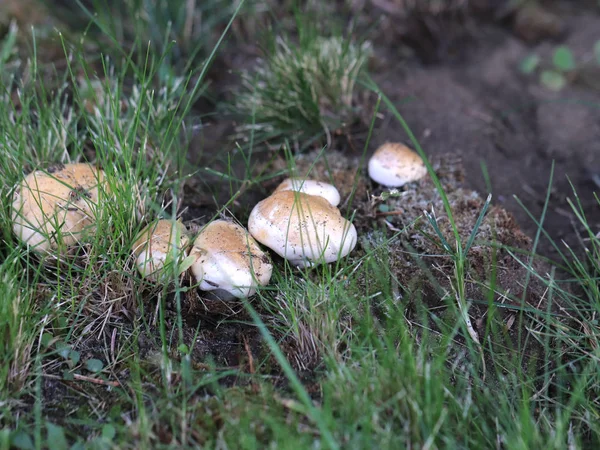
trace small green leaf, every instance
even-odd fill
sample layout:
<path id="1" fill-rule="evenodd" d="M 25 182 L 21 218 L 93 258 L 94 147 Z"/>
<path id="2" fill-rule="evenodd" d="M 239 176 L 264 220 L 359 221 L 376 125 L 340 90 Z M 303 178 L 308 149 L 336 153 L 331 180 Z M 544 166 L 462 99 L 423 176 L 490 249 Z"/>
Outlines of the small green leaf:
<path id="1" fill-rule="evenodd" d="M 189 353 L 189 347 L 185 344 L 180 344 L 178 347 L 178 349 L 181 353 L 185 354 Z"/>
<path id="2" fill-rule="evenodd" d="M 378 209 L 379 209 L 380 212 L 389 212 L 390 209 L 388 205 L 386 204 L 381 204 Z"/>
<path id="3" fill-rule="evenodd" d="M 83 442 L 79 441 L 77 441 L 71 446 L 70 450 L 85 450 L 86 447 L 84 446 Z"/>
<path id="4" fill-rule="evenodd" d="M 51 343 L 52 340 L 54 336 L 50 333 L 46 332 L 42 334 L 41 341 L 42 345 L 47 348 Z"/>
<path id="5" fill-rule="evenodd" d="M 540 62 L 540 57 L 536 54 L 531 54 L 522 60 L 519 67 L 521 72 L 525 74 L 531 74 L 535 71 L 538 66 Z"/>
<path id="6" fill-rule="evenodd" d="M 65 317 L 60 316 L 55 319 L 55 326 L 58 328 L 63 329 L 68 327 L 68 321 L 66 317 Z"/>
<path id="7" fill-rule="evenodd" d="M 195 256 L 191 255 L 182 260 L 179 266 L 179 274 L 181 274 L 186 271 L 193 265 L 197 258 Z"/>
<path id="8" fill-rule="evenodd" d="M 71 346 L 70 346 L 62 341 L 60 341 L 56 343 L 56 348 L 59 355 L 66 359 L 68 358 L 71 351 Z"/>
<path id="9" fill-rule="evenodd" d="M 100 372 L 103 368 L 104 366 L 102 361 L 98 359 L 89 359 L 91 360 L 87 360 L 86 365 L 87 370 L 91 372 L 96 373 Z"/>
<path id="10" fill-rule="evenodd" d="M 572 51 L 568 47 L 564 46 L 559 46 L 555 51 L 553 57 L 553 62 L 555 67 L 559 70 L 565 72 L 572 71 L 576 68 L 574 57 Z"/>
<path id="11" fill-rule="evenodd" d="M 69 354 L 69 358 L 71 361 L 73 365 L 77 365 L 77 364 L 80 360 L 80 353 L 76 351 L 72 350 L 71 350 Z"/>
<path id="12" fill-rule="evenodd" d="M 596 41 L 596 42 L 594 46 L 594 52 L 597 63 L 600 64 L 600 40 Z"/>
<path id="13" fill-rule="evenodd" d="M 28 434 L 22 431 L 16 431 L 12 436 L 11 441 L 11 445 L 19 449 L 24 450 L 30 450 L 36 449 L 31 438 Z"/>
<path id="14" fill-rule="evenodd" d="M 105 424 L 102 428 L 102 437 L 107 440 L 112 441 L 116 435 L 116 431 L 115 427 L 111 424 Z"/>
<path id="15" fill-rule="evenodd" d="M 64 370 L 63 373 L 63 380 L 68 381 L 72 381 L 74 378 L 73 374 L 69 371 L 68 370 Z"/>
<path id="16" fill-rule="evenodd" d="M 47 431 L 47 436 L 48 448 L 51 450 L 64 450 L 68 449 L 68 444 L 64 432 L 63 428 L 47 421 L 46 425 Z"/>
<path id="17" fill-rule="evenodd" d="M 566 84 L 566 80 L 564 76 L 560 73 L 555 71 L 550 70 L 546 70 L 541 73 L 540 79 L 541 83 L 549 89 L 556 91 L 559 91 L 564 88 Z"/>

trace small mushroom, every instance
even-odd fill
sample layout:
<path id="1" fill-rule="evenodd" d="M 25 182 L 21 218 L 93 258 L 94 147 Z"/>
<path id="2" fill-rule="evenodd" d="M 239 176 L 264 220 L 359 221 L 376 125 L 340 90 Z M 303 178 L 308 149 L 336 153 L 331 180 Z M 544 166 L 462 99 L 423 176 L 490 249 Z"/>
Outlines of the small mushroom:
<path id="1" fill-rule="evenodd" d="M 322 197 L 329 201 L 332 206 L 338 206 L 340 202 L 340 195 L 337 189 L 333 185 L 323 182 L 309 179 L 293 178 L 287 178 L 276 188 L 274 192 L 287 191 L 295 191 L 310 195 L 314 195 Z"/>
<path id="2" fill-rule="evenodd" d="M 354 225 L 344 218 L 338 209 L 333 206 L 324 198 L 293 191 L 279 191 L 260 202 L 254 207 L 250 215 L 248 225 L 250 233 L 260 242 L 297 266 L 304 267 L 324 262 L 328 263 L 333 262 L 349 254 L 355 246 L 357 241 L 357 233 Z"/>
<path id="3" fill-rule="evenodd" d="M 99 186 L 105 179 L 104 172 L 89 164 L 83 163 L 56 166 L 48 171 L 37 170 L 26 176 L 14 191 L 12 209 L 13 230 L 16 236 L 37 252 L 46 252 L 72 246 L 96 230 L 95 222 L 100 193 Z"/>
<path id="4" fill-rule="evenodd" d="M 375 182 L 388 187 L 399 187 L 405 184 L 418 180 L 427 174 L 427 169 L 421 157 L 414 151 L 402 144 L 398 143 L 385 143 L 377 149 L 369 161 L 368 166 L 368 171 L 369 175 Z"/>
<path id="5" fill-rule="evenodd" d="M 208 224 L 199 234 L 193 244 L 192 253 L 197 259 L 191 266 L 191 270 L 196 279 L 200 284 L 200 289 L 204 291 L 223 290 L 235 297 L 244 298 L 252 296 L 259 286 L 264 286 L 269 283 L 273 268 L 268 255 L 261 250 L 257 243 L 244 228 L 232 222 L 224 220 L 217 220 Z"/>
<path id="6" fill-rule="evenodd" d="M 136 258 L 136 266 L 142 277 L 147 278 L 153 281 L 159 281 L 166 275 L 170 275 L 173 271 L 164 271 L 165 266 L 174 262 L 180 264 L 186 256 L 186 249 L 189 243 L 189 239 L 186 233 L 187 231 L 182 222 L 162 219 L 150 224 L 139 233 L 133 247 L 132 251 Z"/>

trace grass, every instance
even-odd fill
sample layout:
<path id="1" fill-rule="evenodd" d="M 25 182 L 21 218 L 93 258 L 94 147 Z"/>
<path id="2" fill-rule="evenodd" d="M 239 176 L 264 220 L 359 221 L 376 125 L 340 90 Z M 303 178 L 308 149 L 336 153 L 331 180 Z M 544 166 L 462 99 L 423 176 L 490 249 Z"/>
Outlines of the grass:
<path id="1" fill-rule="evenodd" d="M 588 233 L 582 243 L 585 253 L 556 245 L 562 256 L 556 271 L 541 272 L 532 248 L 528 253 L 480 240 L 480 232 L 491 205 L 485 201 L 468 233 L 461 232 L 449 197 L 428 161 L 428 166 L 451 223 L 450 235 L 442 229 L 440 217 L 426 215 L 396 231 L 381 228 L 371 219 L 355 253 L 339 263 L 298 270 L 277 259 L 272 283 L 249 302 L 230 304 L 226 312 L 203 311 L 201 304 L 216 307 L 186 279 L 161 286 L 139 279 L 129 249 L 140 229 L 158 217 L 176 218 L 185 211 L 184 183 L 209 172 L 190 166 L 185 156 L 197 98 L 202 94 L 209 63 L 219 50 L 216 46 L 186 71 L 163 71 L 181 59 L 170 47 L 146 47 L 141 59 L 119 54 L 89 64 L 84 47 L 62 40 L 68 68 L 62 75 L 23 59 L 14 36 L 25 31 L 13 27 L 0 44 L 2 87 L 0 115 L 0 237 L 0 448 L 180 448 L 184 447 L 275 448 L 593 448 L 600 444 L 598 285 L 600 239 L 593 234 L 575 192 L 571 206 Z M 13 186 L 31 169 L 69 161 L 93 161 L 105 170 L 110 200 L 99 210 L 97 235 L 70 254 L 57 258 L 42 258 L 31 253 L 13 237 L 10 214 Z M 291 41 L 279 40 L 261 67 L 267 80 L 283 79 L 283 61 L 319 60 L 327 49 L 319 45 L 330 42 L 337 50 L 327 54 L 332 64 L 318 69 L 328 76 L 308 97 L 295 97 L 274 81 L 265 99 L 281 95 L 315 111 L 311 116 L 294 117 L 290 128 L 275 122 L 272 130 L 296 140 L 335 126 L 353 104 L 351 84 L 331 75 L 361 58 L 348 52 L 361 50 L 339 37 L 311 36 L 308 42 L 291 48 Z M 519 337 L 509 334 L 499 283 L 491 273 L 484 298 L 468 298 L 475 252 L 482 248 L 511 255 L 529 273 L 524 283 L 541 285 L 545 292 L 538 309 L 523 300 L 512 305 Z M 437 286 L 437 304 L 431 304 L 421 286 L 411 287 L 400 278 L 394 251 L 409 229 L 414 234 L 417 224 L 441 250 L 437 258 L 448 264 L 449 286 Z M 243 210 L 249 188 L 274 176 L 255 172 L 259 156 L 250 149 L 236 148 L 245 165 L 241 177 L 230 165 L 213 188 L 231 191 L 230 201 L 211 210 L 210 217 Z M 249 142 L 259 143 L 264 136 L 259 127 L 274 110 L 254 103 L 244 121 Z M 362 88 L 370 89 L 408 132 L 417 151 L 426 156 L 392 102 L 371 82 Z M 362 221 L 360 180 L 357 174 L 346 216 Z M 414 269 L 435 280 L 426 255 L 413 251 Z M 471 310 L 482 302 L 487 308 L 483 328 L 470 324 Z M 151 19 L 163 37 L 171 25 Z M 542 218 L 531 217 L 539 226 L 538 237 L 546 234 Z M 134 30 L 133 41 L 146 37 Z M 295 156 L 287 149 L 290 168 Z M 329 98 L 325 115 L 322 97 Z"/>
<path id="2" fill-rule="evenodd" d="M 298 36 L 296 40 L 286 36 L 271 37 L 265 56 L 252 72 L 246 71 L 242 74 L 242 88 L 234 106 L 236 114 L 254 118 L 253 123 L 241 125 L 238 130 L 245 136 L 252 130 L 258 141 L 269 141 L 275 145 L 280 144 L 286 139 L 295 141 L 296 145 L 304 148 L 306 144 L 325 134 L 330 145 L 332 133 L 352 125 L 359 117 L 355 98 L 357 81 L 368 61 L 371 51 L 369 42 L 356 43 L 333 30 L 327 35 L 320 34 L 307 19 L 298 14 L 297 21 Z"/>

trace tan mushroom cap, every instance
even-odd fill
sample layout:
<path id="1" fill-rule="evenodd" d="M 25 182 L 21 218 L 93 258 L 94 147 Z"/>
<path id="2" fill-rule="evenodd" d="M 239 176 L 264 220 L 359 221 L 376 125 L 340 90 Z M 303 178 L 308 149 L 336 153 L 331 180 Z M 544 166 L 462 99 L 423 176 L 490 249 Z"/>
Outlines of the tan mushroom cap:
<path id="1" fill-rule="evenodd" d="M 368 166 L 368 172 L 370 177 L 376 182 L 388 187 L 399 187 L 403 185 L 417 180 L 423 177 L 427 174 L 427 169 L 421 157 L 414 151 L 405 145 L 400 143 L 385 143 L 377 149 L 369 161 Z"/>
<path id="2" fill-rule="evenodd" d="M 314 195 L 322 197 L 329 201 L 332 206 L 337 206 L 340 202 L 340 195 L 337 189 L 331 184 L 310 179 L 294 178 L 287 178 L 276 188 L 274 192 L 287 191 L 295 191 L 310 195 Z"/>
<path id="3" fill-rule="evenodd" d="M 207 225 L 199 234 L 194 242 L 192 253 L 198 259 L 191 266 L 192 273 L 200 284 L 200 289 L 206 291 L 222 289 L 239 298 L 244 298 L 252 296 L 259 286 L 265 286 L 269 283 L 273 268 L 268 255 L 261 250 L 257 243 L 242 226 L 225 220 L 216 220 Z"/>
<path id="4" fill-rule="evenodd" d="M 46 172 L 39 170 L 28 174 L 17 187 L 13 196 L 12 210 L 13 230 L 16 236 L 35 250 L 41 252 L 72 246 L 96 230 L 96 215 L 99 202 L 99 186 L 105 179 L 103 171 L 89 164 L 83 163 L 76 163 L 57 167 Z"/>
<path id="5" fill-rule="evenodd" d="M 166 265 L 175 261 L 179 263 L 187 256 L 186 251 L 189 241 L 186 228 L 181 221 L 174 221 L 162 219 L 147 226 L 139 233 L 131 250 L 136 258 L 136 267 L 142 276 L 153 281 L 158 281 L 163 276 L 171 275 L 174 271 L 163 271 Z"/>
<path id="6" fill-rule="evenodd" d="M 341 215 L 340 211 L 323 198 L 292 191 L 279 191 L 260 202 L 255 206 L 250 215 L 248 225 L 250 233 L 259 241 L 295 265 L 303 267 L 324 262 L 330 263 L 350 253 L 356 245 L 357 239 L 357 233 L 355 227 Z"/>

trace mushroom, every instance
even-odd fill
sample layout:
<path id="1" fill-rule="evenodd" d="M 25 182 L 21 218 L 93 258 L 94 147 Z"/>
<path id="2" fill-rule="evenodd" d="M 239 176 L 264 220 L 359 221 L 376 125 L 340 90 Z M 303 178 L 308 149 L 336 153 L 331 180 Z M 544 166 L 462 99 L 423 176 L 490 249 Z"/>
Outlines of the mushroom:
<path id="1" fill-rule="evenodd" d="M 100 193 L 99 186 L 105 179 L 104 171 L 84 162 L 53 167 L 47 171 L 37 170 L 26 176 L 14 191 L 12 209 L 13 230 L 16 236 L 36 251 L 45 252 L 72 246 L 95 231 L 95 222 Z"/>
<path id="2" fill-rule="evenodd" d="M 377 149 L 369 161 L 368 166 L 368 172 L 370 177 L 376 182 L 388 187 L 399 187 L 407 183 L 415 181 L 423 177 L 427 174 L 427 169 L 422 159 L 417 153 L 401 143 L 385 143 Z"/>
<path id="3" fill-rule="evenodd" d="M 147 278 L 153 281 L 159 281 L 174 272 L 164 270 L 167 265 L 175 263 L 180 264 L 187 255 L 186 251 L 189 241 L 186 228 L 181 221 L 174 221 L 162 219 L 148 225 L 139 233 L 133 246 L 132 251 L 136 258 L 136 266 L 142 277 Z"/>
<path id="4" fill-rule="evenodd" d="M 337 189 L 333 185 L 323 182 L 314 180 L 297 178 L 287 178 L 276 188 L 274 192 L 287 191 L 294 191 L 301 192 L 305 194 L 314 195 L 322 197 L 329 201 L 332 206 L 337 206 L 340 202 L 340 195 Z"/>
<path id="5" fill-rule="evenodd" d="M 273 268 L 268 255 L 261 250 L 257 243 L 242 226 L 225 220 L 217 220 L 206 225 L 195 239 L 192 250 L 192 255 L 197 258 L 191 267 L 191 271 L 200 285 L 200 289 L 204 291 L 223 290 L 235 297 L 244 298 L 252 296 L 259 286 L 264 286 L 269 283 Z"/>
<path id="6" fill-rule="evenodd" d="M 324 262 L 328 263 L 333 262 L 350 253 L 356 245 L 357 239 L 357 233 L 355 227 L 341 215 L 340 211 L 322 197 L 291 191 L 279 191 L 260 202 L 253 208 L 249 218 L 248 227 L 251 234 L 260 242 L 288 260 L 293 264 L 302 267 L 310 266 Z"/>

